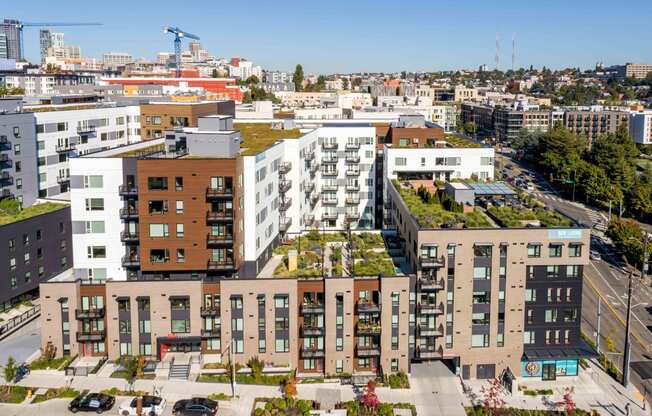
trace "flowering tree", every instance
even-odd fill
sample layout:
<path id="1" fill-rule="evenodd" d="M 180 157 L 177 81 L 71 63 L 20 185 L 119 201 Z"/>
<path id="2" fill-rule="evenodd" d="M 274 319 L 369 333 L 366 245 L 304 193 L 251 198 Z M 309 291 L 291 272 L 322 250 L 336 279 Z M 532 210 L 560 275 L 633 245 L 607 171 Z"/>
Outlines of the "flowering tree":
<path id="1" fill-rule="evenodd" d="M 562 408 L 565 413 L 571 415 L 576 409 L 576 404 L 573 399 L 572 395 L 574 394 L 574 387 L 569 387 L 565 389 L 565 391 L 562 400 L 556 403 L 557 407 Z"/>
<path id="2" fill-rule="evenodd" d="M 286 397 L 291 398 L 296 397 L 297 393 L 297 385 L 295 377 L 293 376 L 288 379 L 285 384 L 284 389 L 284 393 Z"/>
<path id="3" fill-rule="evenodd" d="M 502 386 L 498 378 L 496 378 L 489 380 L 489 387 L 481 387 L 481 392 L 484 397 L 483 404 L 483 408 L 488 411 L 493 415 L 498 415 L 506 404 L 506 401 L 502 397 Z"/>
<path id="4" fill-rule="evenodd" d="M 371 379 L 367 384 L 365 391 L 361 399 L 362 404 L 369 410 L 374 410 L 381 404 L 375 392 L 375 382 Z"/>

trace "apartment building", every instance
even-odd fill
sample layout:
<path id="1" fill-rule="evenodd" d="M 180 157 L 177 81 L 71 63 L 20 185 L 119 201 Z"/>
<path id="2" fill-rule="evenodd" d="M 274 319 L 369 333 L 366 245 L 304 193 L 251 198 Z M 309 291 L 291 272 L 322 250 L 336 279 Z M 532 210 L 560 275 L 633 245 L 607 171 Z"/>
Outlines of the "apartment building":
<path id="1" fill-rule="evenodd" d="M 152 102 L 140 105 L 141 113 L 141 122 L 142 136 L 143 140 L 163 137 L 163 131 L 177 127 L 196 127 L 198 118 L 204 116 L 217 114 L 235 116 L 235 103 L 232 101 L 205 101 L 203 102 Z"/>
<path id="2" fill-rule="evenodd" d="M 4 214 L 0 216 L 3 225 L 0 226 L 0 263 L 3 271 L 0 280 L 0 311 L 4 311 L 23 299 L 30 298 L 38 294 L 39 284 L 45 282 L 72 267 L 72 250 L 70 212 L 69 205 L 50 203 L 38 204 L 24 209 L 20 214 L 14 215 Z"/>
<path id="3" fill-rule="evenodd" d="M 35 202 L 38 195 L 36 158 L 37 158 L 35 123 L 34 113 L 22 112 L 21 99 L 0 99 L 0 199 L 9 198 L 16 198 L 24 208 L 30 206 Z"/>
<path id="4" fill-rule="evenodd" d="M 564 127 L 579 136 L 586 137 L 589 143 L 591 143 L 600 136 L 616 132 L 620 126 L 624 126 L 624 128 L 629 129 L 629 121 L 630 119 L 629 112 L 625 111 L 599 110 L 569 110 L 564 112 Z"/>
<path id="5" fill-rule="evenodd" d="M 496 140 L 503 142 L 509 142 L 517 138 L 521 130 L 546 132 L 550 129 L 551 124 L 551 113 L 549 110 L 529 109 L 516 109 L 509 107 L 496 107 L 494 113 L 494 130 Z"/>
<path id="6" fill-rule="evenodd" d="M 471 88 L 459 85 L 454 88 L 454 102 L 475 101 L 478 97 L 478 92 L 477 88 Z"/>
<path id="7" fill-rule="evenodd" d="M 95 84 L 95 75 L 74 74 L 70 73 L 60 74 L 38 74 L 7 74 L 5 77 L 5 86 L 8 88 L 22 88 L 25 92 L 25 96 L 34 96 L 49 95 L 54 93 L 55 88 L 65 86 L 91 85 Z"/>
<path id="8" fill-rule="evenodd" d="M 70 173 L 69 158 L 78 156 L 113 147 L 124 145 L 128 143 L 140 141 L 140 107 L 136 105 L 128 105 L 102 104 L 80 109 L 77 105 L 65 106 L 37 107 L 35 112 L 36 132 L 39 197 L 56 197 L 67 199 L 70 186 Z"/>
<path id="9" fill-rule="evenodd" d="M 624 67 L 624 74 L 626 78 L 632 78 L 643 79 L 647 77 L 652 71 L 652 64 L 645 64 L 627 63 Z"/>
<path id="10" fill-rule="evenodd" d="M 494 133 L 494 106 L 484 104 L 468 103 L 461 103 L 460 110 L 460 119 L 463 124 L 472 123 L 475 127 L 475 133 L 479 137 L 491 137 Z"/>
<path id="11" fill-rule="evenodd" d="M 577 227 L 570 221 L 559 216 L 554 221 L 542 216 L 535 220 L 511 221 L 503 214 L 513 206 L 521 213 L 527 208 L 494 185 L 472 185 L 470 201 L 458 201 L 473 209 L 456 214 L 454 221 L 448 220 L 436 206 L 429 216 L 424 210 L 431 209 L 435 203 L 416 200 L 418 183 L 390 181 L 387 192 L 391 219 L 404 243 L 407 263 L 411 264 L 417 275 L 417 302 L 427 302 L 427 307 L 417 308 L 416 322 L 417 328 L 413 344 L 414 356 L 421 359 L 443 359 L 459 370 L 462 378 L 494 378 L 508 372 L 517 377 L 553 380 L 557 377 L 578 375 L 578 359 L 593 354 L 580 338 L 582 274 L 584 266 L 588 264 L 590 230 Z M 493 198 L 500 198 L 508 204 L 497 210 L 483 209 L 480 206 L 491 206 Z M 454 188 L 466 187 L 458 182 Z M 426 331 L 419 330 L 426 324 Z"/>
<path id="12" fill-rule="evenodd" d="M 636 143 L 644 145 L 652 145 L 652 111 L 643 111 L 641 112 L 631 113 L 629 119 L 629 126 L 630 134 Z"/>

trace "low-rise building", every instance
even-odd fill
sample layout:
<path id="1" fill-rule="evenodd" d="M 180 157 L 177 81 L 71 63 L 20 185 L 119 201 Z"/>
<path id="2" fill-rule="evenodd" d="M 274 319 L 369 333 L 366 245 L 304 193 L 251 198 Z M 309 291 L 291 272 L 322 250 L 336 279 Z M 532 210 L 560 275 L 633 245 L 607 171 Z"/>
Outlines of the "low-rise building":
<path id="1" fill-rule="evenodd" d="M 630 134 L 636 143 L 644 145 L 652 145 L 652 111 L 643 111 L 641 112 L 634 112 L 630 114 L 629 121 L 629 126 Z"/>

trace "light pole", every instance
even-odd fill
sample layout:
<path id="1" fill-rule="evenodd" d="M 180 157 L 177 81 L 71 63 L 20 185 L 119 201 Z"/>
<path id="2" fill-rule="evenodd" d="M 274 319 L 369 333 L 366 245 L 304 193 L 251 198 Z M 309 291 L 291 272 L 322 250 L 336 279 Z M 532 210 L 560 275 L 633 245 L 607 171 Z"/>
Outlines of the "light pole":
<path id="1" fill-rule="evenodd" d="M 235 397 L 236 380 L 235 373 L 235 365 L 233 355 L 233 339 L 230 339 L 230 340 L 226 348 L 228 349 L 229 353 L 229 361 L 231 369 L 231 381 L 232 393 L 232 397 Z"/>
<path id="2" fill-rule="evenodd" d="M 622 370 L 623 378 L 622 383 L 623 387 L 627 388 L 629 383 L 629 375 L 630 353 L 631 348 L 630 341 L 630 332 L 631 312 L 632 286 L 633 274 L 631 270 L 629 271 L 628 288 L 627 310 L 626 319 L 626 327 L 625 340 L 624 353 L 623 372 Z"/>

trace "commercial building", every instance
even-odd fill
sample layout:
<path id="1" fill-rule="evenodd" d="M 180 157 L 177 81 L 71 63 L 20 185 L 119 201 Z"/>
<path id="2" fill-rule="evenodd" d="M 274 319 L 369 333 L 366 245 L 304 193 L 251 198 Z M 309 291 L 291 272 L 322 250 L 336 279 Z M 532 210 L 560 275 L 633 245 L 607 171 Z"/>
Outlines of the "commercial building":
<path id="1" fill-rule="evenodd" d="M 39 32 L 40 49 L 41 65 L 45 65 L 46 59 L 49 55 L 50 48 L 57 49 L 62 49 L 64 46 L 64 33 L 54 32 L 49 29 L 41 29 Z"/>
<path id="2" fill-rule="evenodd" d="M 24 208 L 34 204 L 38 195 L 38 188 L 37 181 L 38 175 L 36 162 L 37 158 L 37 153 L 35 123 L 34 113 L 22 112 L 21 99 L 0 99 L 0 199 L 9 198 L 16 198 Z"/>
<path id="3" fill-rule="evenodd" d="M 0 280 L 0 311 L 4 311 L 22 299 L 30 298 L 38 292 L 39 284 L 45 282 L 72 267 L 72 251 L 70 209 L 67 205 L 49 202 L 32 206 L 15 215 L 0 215 L 0 263 L 3 271 Z"/>
<path id="4" fill-rule="evenodd" d="M 494 130 L 496 140 L 508 143 L 517 138 L 521 130 L 546 132 L 551 128 L 551 110 L 529 109 L 506 107 L 500 106 L 495 108 L 494 115 Z"/>
<path id="5" fill-rule="evenodd" d="M 616 132 L 621 125 L 628 130 L 630 117 L 629 112 L 625 111 L 599 110 L 592 110 L 573 110 L 565 111 L 564 116 L 564 127 L 579 136 L 586 137 L 590 143 L 600 136 Z"/>
<path id="6" fill-rule="evenodd" d="M 156 85 L 169 86 L 181 88 L 200 88 L 221 98 L 227 100 L 232 100 L 241 104 L 244 94 L 241 88 L 236 83 L 235 78 L 219 78 L 183 77 L 179 78 L 171 77 L 117 77 L 115 78 L 104 78 L 103 81 L 109 85 Z"/>
<path id="7" fill-rule="evenodd" d="M 119 67 L 123 67 L 130 63 L 134 62 L 133 56 L 131 54 L 122 52 L 112 52 L 103 54 L 102 61 L 105 68 L 112 68 L 114 69 Z"/>
<path id="8" fill-rule="evenodd" d="M 203 102 L 151 102 L 140 105 L 141 113 L 140 120 L 143 140 L 162 137 L 164 131 L 178 127 L 196 127 L 199 117 L 217 114 L 235 116 L 235 105 L 233 101 L 205 101 Z"/>
<path id="9" fill-rule="evenodd" d="M 11 19 L 4 19 L 0 24 L 0 33 L 4 34 L 4 44 L 6 51 L 6 56 L 3 58 L 12 59 L 19 61 L 23 60 L 22 52 L 21 39 L 18 27 L 21 23 L 17 20 Z"/>
<path id="10" fill-rule="evenodd" d="M 629 124 L 630 134 L 636 143 L 644 145 L 652 145 L 652 111 L 643 111 L 639 112 L 631 113 L 629 119 Z"/>

